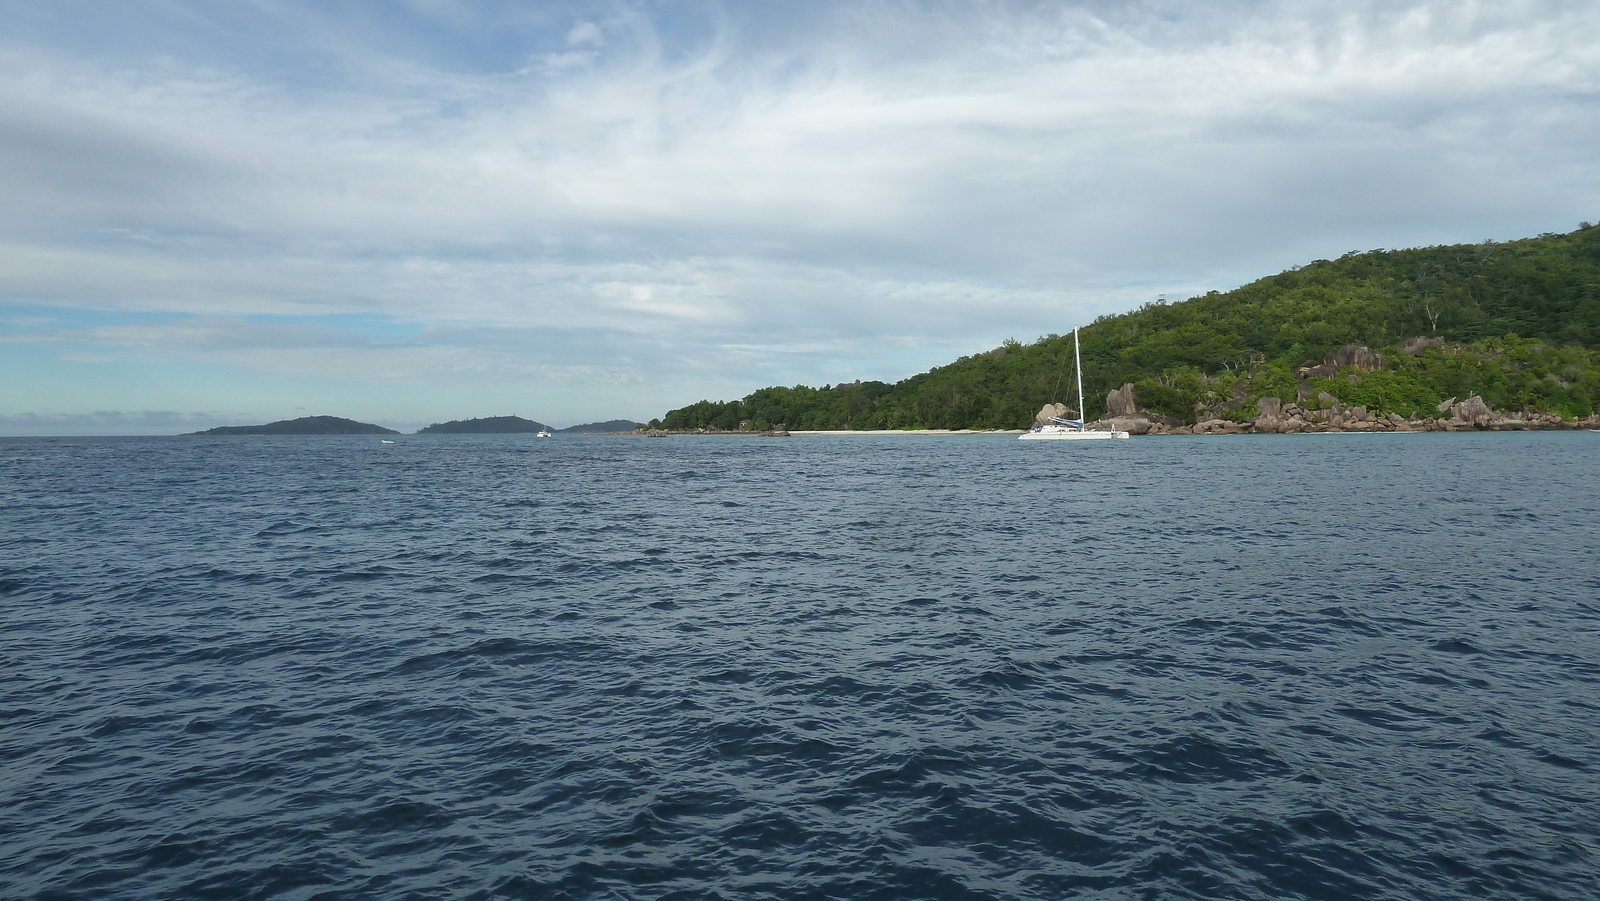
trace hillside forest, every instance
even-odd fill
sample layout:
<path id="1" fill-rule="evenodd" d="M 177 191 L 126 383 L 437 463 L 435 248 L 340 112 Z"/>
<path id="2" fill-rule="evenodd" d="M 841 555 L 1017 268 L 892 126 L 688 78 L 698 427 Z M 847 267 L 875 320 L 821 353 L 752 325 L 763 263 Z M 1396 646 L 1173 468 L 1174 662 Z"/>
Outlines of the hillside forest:
<path id="1" fill-rule="evenodd" d="M 1512 241 L 1349 253 L 1335 260 L 1319 260 L 1236 288 L 1099 318 L 1080 330 L 1088 419 L 1104 415 L 1107 392 L 1130 383 L 1139 407 L 1188 423 L 1205 418 L 1243 420 L 1256 415 L 1256 400 L 1269 396 L 1311 407 L 1331 401 L 1409 417 L 1432 414 L 1442 401 L 1476 394 L 1496 410 L 1552 413 L 1568 419 L 1590 416 L 1600 400 L 1600 227 L 1584 223 L 1577 231 Z M 1076 401 L 1072 378 L 1072 336 L 1049 334 L 1027 344 L 1013 340 L 900 381 L 762 388 L 737 401 L 701 401 L 669 412 L 650 425 L 671 430 L 769 428 L 782 423 L 790 429 L 1025 428 L 1044 403 Z M 1329 354 L 1349 344 L 1379 351 L 1383 362 L 1374 372 L 1323 364 Z"/>

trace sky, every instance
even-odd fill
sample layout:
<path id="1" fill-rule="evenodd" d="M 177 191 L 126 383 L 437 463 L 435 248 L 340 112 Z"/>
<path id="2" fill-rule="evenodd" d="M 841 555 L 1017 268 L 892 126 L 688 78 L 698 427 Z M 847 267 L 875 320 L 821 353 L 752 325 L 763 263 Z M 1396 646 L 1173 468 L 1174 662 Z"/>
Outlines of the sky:
<path id="1" fill-rule="evenodd" d="M 700 399 L 735 399 L 763 386 L 899 379 L 1014 338 L 1026 342 L 1155 300 L 1228 289 L 1296 265 L 1357 250 L 1514 239 L 1600 219 L 1600 6 L 1591 0 L 1050 2 L 695 2 L 156 0 L 0 0 L 0 435 L 163 434 L 313 415 L 336 415 L 411 430 L 435 421 L 514 414 L 559 426 L 621 417 L 643 421 Z"/>

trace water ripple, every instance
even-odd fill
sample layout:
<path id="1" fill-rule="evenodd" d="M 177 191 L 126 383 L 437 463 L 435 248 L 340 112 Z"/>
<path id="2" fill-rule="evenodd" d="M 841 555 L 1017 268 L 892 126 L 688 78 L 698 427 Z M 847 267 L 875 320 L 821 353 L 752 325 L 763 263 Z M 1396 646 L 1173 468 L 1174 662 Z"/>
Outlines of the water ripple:
<path id="1" fill-rule="evenodd" d="M 1600 603 L 1592 524 L 1600 520 L 1588 435 L 1418 435 L 1400 456 L 1359 436 L 1129 441 L 1116 448 L 1027 447 L 1006 438 L 703 440 L 452 438 L 381 445 L 367 439 L 1 439 L 0 702 L 0 896 L 24 898 L 1238 898 L 1589 898 L 1600 896 Z"/>

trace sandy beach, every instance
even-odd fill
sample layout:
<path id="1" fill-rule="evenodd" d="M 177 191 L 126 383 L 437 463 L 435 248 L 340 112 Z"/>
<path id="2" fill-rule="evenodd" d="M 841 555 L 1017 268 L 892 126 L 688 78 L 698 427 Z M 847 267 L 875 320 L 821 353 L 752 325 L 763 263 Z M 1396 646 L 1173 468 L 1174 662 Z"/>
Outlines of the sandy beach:
<path id="1" fill-rule="evenodd" d="M 840 435 L 863 436 L 908 436 L 931 435 L 991 435 L 1022 434 L 1025 430 L 1020 429 L 1008 430 L 976 430 L 910 429 L 908 430 L 789 430 L 790 435 Z"/>

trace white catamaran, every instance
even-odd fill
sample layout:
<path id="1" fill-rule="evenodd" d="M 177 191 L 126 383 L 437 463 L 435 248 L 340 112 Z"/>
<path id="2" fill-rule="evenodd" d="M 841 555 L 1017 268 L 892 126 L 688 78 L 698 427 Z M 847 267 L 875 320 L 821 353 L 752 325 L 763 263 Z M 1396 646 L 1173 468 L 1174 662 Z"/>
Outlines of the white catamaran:
<path id="1" fill-rule="evenodd" d="M 1124 439 L 1129 438 L 1129 432 L 1116 430 L 1088 430 L 1082 420 L 1067 420 L 1050 415 L 1049 422 L 1036 424 L 1032 430 L 1019 436 L 1023 440 L 1073 440 Z M 1077 377 L 1079 417 L 1084 416 L 1084 403 L 1081 360 L 1081 349 L 1078 336 L 1078 329 L 1074 327 L 1074 359 Z"/>

